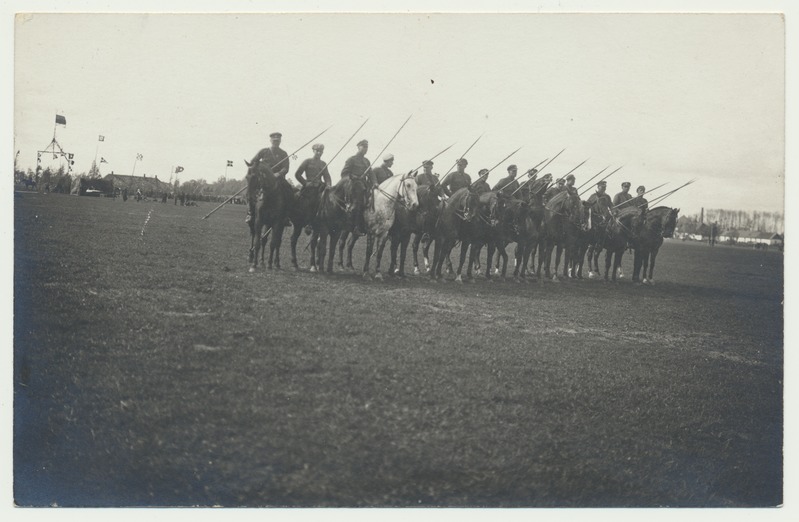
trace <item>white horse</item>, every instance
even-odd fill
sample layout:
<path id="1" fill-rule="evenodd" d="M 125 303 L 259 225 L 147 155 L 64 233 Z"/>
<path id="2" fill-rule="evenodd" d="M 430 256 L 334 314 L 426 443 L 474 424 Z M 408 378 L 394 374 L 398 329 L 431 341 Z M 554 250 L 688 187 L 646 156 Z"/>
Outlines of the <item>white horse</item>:
<path id="1" fill-rule="evenodd" d="M 380 267 L 383 251 L 388 238 L 388 233 L 394 222 L 397 206 L 402 205 L 409 210 L 413 210 L 418 206 L 417 191 L 417 186 L 414 178 L 406 174 L 397 174 L 382 182 L 379 186 L 373 188 L 373 204 L 364 210 L 364 219 L 367 230 L 367 246 L 366 257 L 363 272 L 364 277 L 368 277 L 370 261 L 376 240 L 378 246 L 375 270 L 375 278 L 382 279 Z"/>

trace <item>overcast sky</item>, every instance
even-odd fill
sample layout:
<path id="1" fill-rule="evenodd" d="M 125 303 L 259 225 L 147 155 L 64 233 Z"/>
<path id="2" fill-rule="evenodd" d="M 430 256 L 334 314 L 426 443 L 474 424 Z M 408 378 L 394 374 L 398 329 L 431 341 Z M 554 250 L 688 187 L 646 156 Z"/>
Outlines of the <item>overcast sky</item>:
<path id="1" fill-rule="evenodd" d="M 369 123 L 331 164 L 334 182 L 359 138 L 369 139 L 372 161 L 409 115 L 411 119 L 387 150 L 395 155 L 395 172 L 408 170 L 455 142 L 455 146 L 436 160 L 435 170 L 443 174 L 478 136 L 484 136 L 467 156 L 469 174 L 491 167 L 518 147 L 522 150 L 491 173 L 490 184 L 503 177 L 510 162 L 524 170 L 567 148 L 548 170 L 558 177 L 589 157 L 588 162 L 575 172 L 579 184 L 606 166 L 624 168 L 608 180 L 611 194 L 625 181 L 650 187 L 670 182 L 661 192 L 697 177 L 698 182 L 665 201 L 689 214 L 707 208 L 783 211 L 785 26 L 780 15 L 682 14 L 58 14 L 18 15 L 15 25 L 14 138 L 20 167 L 36 167 L 36 151 L 46 148 L 53 136 L 55 114 L 66 116 L 67 124 L 56 129 L 58 143 L 75 155 L 75 172 L 87 171 L 95 157 L 107 159 L 101 173 L 132 174 L 137 153 L 144 155 L 134 172 L 168 180 L 176 165 L 185 168 L 179 179 L 243 178 L 246 160 L 267 144 L 270 131 L 283 132 L 283 148 L 290 153 L 330 125 L 334 126 L 318 140 L 326 145 L 325 159 L 329 161 L 366 117 Z M 298 153 L 299 161 L 312 154 L 308 146 Z"/>

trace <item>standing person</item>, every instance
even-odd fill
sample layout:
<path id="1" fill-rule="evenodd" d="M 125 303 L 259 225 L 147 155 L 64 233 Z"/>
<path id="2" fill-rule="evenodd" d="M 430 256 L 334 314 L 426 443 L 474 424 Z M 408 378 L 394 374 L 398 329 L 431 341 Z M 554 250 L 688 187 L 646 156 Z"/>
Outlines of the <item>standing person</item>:
<path id="1" fill-rule="evenodd" d="M 327 187 L 332 184 L 330 175 L 327 168 L 327 163 L 320 159 L 324 151 L 324 144 L 317 143 L 312 146 L 313 156 L 303 161 L 295 173 L 295 177 L 304 190 L 307 184 L 316 185 L 323 182 Z"/>
<path id="2" fill-rule="evenodd" d="M 434 162 L 431 160 L 426 160 L 423 164 L 423 173 L 417 175 L 415 179 L 416 179 L 417 186 L 428 185 L 432 186 L 437 184 L 439 181 L 439 175 L 432 172 Z"/>
<path id="3" fill-rule="evenodd" d="M 612 204 L 614 208 L 620 209 L 630 205 L 626 204 L 629 201 L 634 198 L 629 194 L 629 190 L 631 186 L 631 182 L 626 181 L 621 184 L 622 191 L 618 193 L 613 197 Z"/>
<path id="4" fill-rule="evenodd" d="M 517 165 L 510 165 L 507 169 L 508 175 L 495 184 L 492 190 L 500 193 L 505 196 L 509 196 L 515 192 L 519 187 L 519 183 L 516 179 L 517 173 Z"/>
<path id="5" fill-rule="evenodd" d="M 471 177 L 464 171 L 469 162 L 464 158 L 460 158 L 457 162 L 457 171 L 446 175 L 442 183 L 442 188 L 448 197 L 460 189 L 471 185 Z"/>
<path id="6" fill-rule="evenodd" d="M 126 187 L 122 189 L 122 198 L 123 202 L 126 202 L 128 198 L 128 191 L 127 187 Z"/>
<path id="7" fill-rule="evenodd" d="M 491 191 L 490 187 L 486 180 L 489 174 L 489 170 L 484 168 L 479 171 L 478 179 L 473 183 L 471 184 L 470 189 L 472 192 L 478 195 Z"/>
<path id="8" fill-rule="evenodd" d="M 364 139 L 357 143 L 357 153 L 346 160 L 345 164 L 341 172 L 341 179 L 351 178 L 360 178 L 366 175 L 366 173 L 370 166 L 370 161 L 364 156 L 368 151 L 369 146 L 368 141 Z"/>

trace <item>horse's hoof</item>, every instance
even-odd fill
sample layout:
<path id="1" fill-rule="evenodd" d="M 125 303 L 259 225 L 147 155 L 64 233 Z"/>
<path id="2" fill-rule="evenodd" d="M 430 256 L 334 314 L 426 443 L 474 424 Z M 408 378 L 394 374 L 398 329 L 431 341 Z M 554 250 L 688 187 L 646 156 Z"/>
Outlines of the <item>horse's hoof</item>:
<path id="1" fill-rule="evenodd" d="M 414 275 L 420 275 L 420 271 L 417 265 L 416 267 L 415 265 L 414 270 Z"/>
<path id="2" fill-rule="evenodd" d="M 495 268 L 493 274 L 494 272 L 494 275 L 500 274 L 500 270 L 499 268 Z"/>
<path id="3" fill-rule="evenodd" d="M 252 266 L 250 266 L 248 272 L 251 273 L 255 273 L 256 271 L 256 267 Z"/>
<path id="4" fill-rule="evenodd" d="M 382 273 L 380 272 L 376 272 L 374 278 L 374 279 L 378 280 L 382 280 L 383 278 Z"/>
<path id="5" fill-rule="evenodd" d="M 589 279 L 593 279 L 597 276 L 596 275 L 593 271 L 589 271 L 588 276 Z"/>
<path id="6" fill-rule="evenodd" d="M 553 275 L 552 277 L 552 281 L 555 282 L 560 282 L 560 281 L 557 275 Z"/>
<path id="7" fill-rule="evenodd" d="M 364 271 L 362 275 L 363 279 L 370 279 L 370 275 L 369 272 Z"/>
<path id="8" fill-rule="evenodd" d="M 454 281 L 459 283 L 463 283 L 462 277 L 459 273 L 459 275 L 457 275 Z"/>
<path id="9" fill-rule="evenodd" d="M 619 269 L 617 278 L 624 278 L 623 270 Z"/>
<path id="10" fill-rule="evenodd" d="M 309 271 L 312 273 L 316 273 L 317 272 L 317 268 L 315 266 L 311 266 Z"/>

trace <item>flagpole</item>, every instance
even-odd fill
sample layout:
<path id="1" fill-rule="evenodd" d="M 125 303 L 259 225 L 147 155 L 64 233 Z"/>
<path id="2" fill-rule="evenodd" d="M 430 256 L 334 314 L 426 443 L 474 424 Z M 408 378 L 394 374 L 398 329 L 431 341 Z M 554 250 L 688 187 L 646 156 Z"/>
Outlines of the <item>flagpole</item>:
<path id="1" fill-rule="evenodd" d="M 135 158 L 133 167 L 132 176 L 135 175 L 135 171 L 136 165 L 139 159 L 139 155 L 137 152 L 136 158 Z"/>

